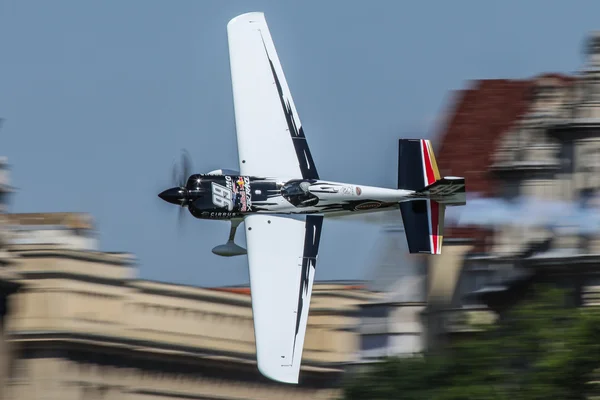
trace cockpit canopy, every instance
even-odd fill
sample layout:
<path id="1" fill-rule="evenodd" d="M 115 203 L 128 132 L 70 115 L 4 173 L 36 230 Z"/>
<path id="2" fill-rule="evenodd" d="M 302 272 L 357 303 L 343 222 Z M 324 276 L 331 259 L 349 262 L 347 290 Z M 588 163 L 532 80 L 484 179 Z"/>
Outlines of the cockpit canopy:
<path id="1" fill-rule="evenodd" d="M 289 181 L 282 187 L 281 192 L 283 196 L 305 195 L 309 192 L 310 182 L 302 180 L 293 180 Z"/>
<path id="2" fill-rule="evenodd" d="M 281 189 L 281 195 L 292 204 L 297 207 L 308 207 L 316 205 L 320 199 L 309 191 L 311 182 L 306 180 L 292 180 L 285 183 Z"/>
<path id="3" fill-rule="evenodd" d="M 235 170 L 225 169 L 217 169 L 219 170 L 214 170 L 207 173 L 207 175 L 229 175 L 234 176 L 232 175 L 239 176 L 240 174 L 240 172 Z"/>

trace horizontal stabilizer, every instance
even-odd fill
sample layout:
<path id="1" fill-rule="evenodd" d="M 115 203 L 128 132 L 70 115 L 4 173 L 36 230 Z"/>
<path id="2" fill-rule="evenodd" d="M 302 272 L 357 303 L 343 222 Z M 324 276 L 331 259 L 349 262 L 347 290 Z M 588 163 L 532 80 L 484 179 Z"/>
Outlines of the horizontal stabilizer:
<path id="1" fill-rule="evenodd" d="M 461 177 L 445 177 L 415 192 L 414 196 L 420 198 L 425 198 L 450 206 L 466 205 L 465 179 Z"/>

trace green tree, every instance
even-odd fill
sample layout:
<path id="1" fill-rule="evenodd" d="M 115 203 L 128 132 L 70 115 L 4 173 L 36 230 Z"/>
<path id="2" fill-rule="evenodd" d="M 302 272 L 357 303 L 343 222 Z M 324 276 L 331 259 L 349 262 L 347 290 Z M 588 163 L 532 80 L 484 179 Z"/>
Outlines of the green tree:
<path id="1" fill-rule="evenodd" d="M 539 400 L 544 399 L 586 399 L 599 393 L 597 385 L 593 383 L 600 365 L 600 313 L 596 307 L 569 308 L 566 301 L 568 293 L 551 287 L 535 287 L 530 296 L 509 312 L 497 323 L 484 327 L 474 336 L 451 344 L 441 352 L 421 357 L 388 359 L 371 367 L 365 371 L 349 375 L 344 386 L 343 398 L 347 400 L 380 399 L 421 399 L 444 400 L 481 399 Z"/>

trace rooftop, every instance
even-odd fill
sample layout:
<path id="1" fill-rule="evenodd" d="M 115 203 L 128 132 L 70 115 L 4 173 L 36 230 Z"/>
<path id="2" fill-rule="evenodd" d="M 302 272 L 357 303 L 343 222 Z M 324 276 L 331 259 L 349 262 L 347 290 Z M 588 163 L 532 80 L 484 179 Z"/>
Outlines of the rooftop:
<path id="1" fill-rule="evenodd" d="M 5 214 L 6 223 L 9 225 L 26 226 L 36 227 L 43 226 L 63 226 L 69 229 L 81 229 L 90 230 L 94 229 L 93 220 L 89 214 L 83 213 L 78 213 L 60 212 L 58 213 L 29 213 Z"/>
<path id="2" fill-rule="evenodd" d="M 338 281 L 320 281 L 316 280 L 313 287 L 313 291 L 316 291 L 322 288 L 326 290 L 343 290 L 347 291 L 356 290 L 365 290 L 366 288 L 365 284 L 361 281 L 352 282 Z M 241 286 L 221 287 L 212 288 L 210 289 L 217 291 L 239 294 L 250 295 L 250 287 L 245 285 Z"/>
<path id="3" fill-rule="evenodd" d="M 559 84 L 571 84 L 576 79 L 571 76 L 554 73 L 545 73 L 530 79 L 520 80 L 496 79 L 472 81 L 469 88 L 456 92 L 447 119 L 439 134 L 437 154 L 437 160 L 441 175 L 464 176 L 466 180 L 467 191 L 485 196 L 496 196 L 496 187 L 490 173 L 494 152 L 500 143 L 502 136 L 518 123 L 529 110 L 536 88 L 552 79 Z M 474 237 L 481 246 L 485 239 L 487 231 L 476 228 L 448 228 L 447 236 L 459 238 Z"/>

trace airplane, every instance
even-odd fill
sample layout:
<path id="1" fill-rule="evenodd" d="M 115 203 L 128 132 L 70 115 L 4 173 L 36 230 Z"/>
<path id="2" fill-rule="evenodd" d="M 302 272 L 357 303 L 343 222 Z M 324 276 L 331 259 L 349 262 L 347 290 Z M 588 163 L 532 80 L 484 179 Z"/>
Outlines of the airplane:
<path id="1" fill-rule="evenodd" d="M 399 139 L 398 180 L 396 189 L 327 181 L 321 178 L 313 158 L 263 12 L 250 12 L 238 16 L 229 21 L 227 28 L 239 162 L 239 171 L 226 169 L 190 174 L 190 164 L 187 157 L 182 158 L 183 170 L 177 186 L 161 192 L 158 196 L 165 201 L 187 209 L 194 218 L 231 221 L 231 228 L 227 242 L 214 248 L 212 253 L 226 257 L 246 255 L 248 259 L 258 372 L 271 380 L 292 384 L 298 384 L 311 295 L 324 219 L 397 209 L 401 212 L 410 253 L 441 254 L 445 207 L 466 205 L 465 179 L 461 177 L 440 177 L 431 142 L 423 139 Z M 235 234 L 242 221 L 245 228 L 246 250 L 234 242 Z"/>

